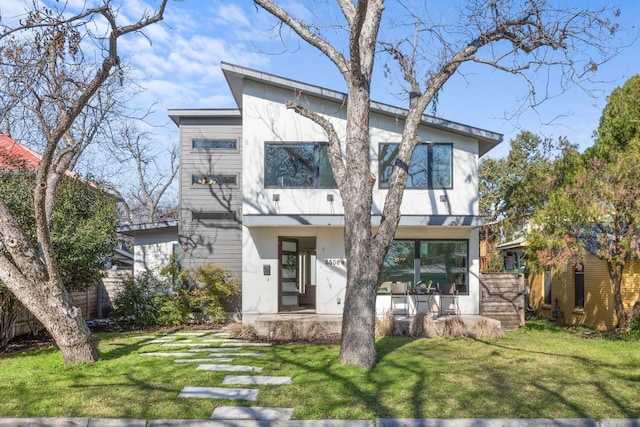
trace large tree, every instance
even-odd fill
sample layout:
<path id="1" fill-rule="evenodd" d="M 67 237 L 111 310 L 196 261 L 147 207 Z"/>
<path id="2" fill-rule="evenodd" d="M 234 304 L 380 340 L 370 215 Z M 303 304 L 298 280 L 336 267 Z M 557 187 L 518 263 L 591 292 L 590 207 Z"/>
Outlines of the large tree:
<path id="1" fill-rule="evenodd" d="M 529 131 L 523 131 L 510 141 L 510 148 L 506 158 L 482 158 L 479 163 L 479 212 L 495 228 L 499 228 L 502 239 L 510 240 L 524 235 L 527 227 L 531 222 L 533 214 L 546 203 L 549 192 L 558 185 L 550 173 L 556 162 L 577 149 L 565 138 L 560 138 L 556 141 L 543 138 Z"/>
<path id="2" fill-rule="evenodd" d="M 640 315 L 640 294 L 633 305 L 625 307 L 622 295 L 623 272 L 629 260 L 640 256 L 640 166 L 640 75 L 633 77 L 621 87 L 614 90 L 609 97 L 597 130 L 595 144 L 581 156 L 568 152 L 549 174 L 555 177 L 556 189 L 551 193 L 548 203 L 535 216 L 536 226 L 529 238 L 529 252 L 540 266 L 562 269 L 569 265 L 581 262 L 587 250 L 607 263 L 618 327 L 623 328 L 632 317 Z"/>
<path id="3" fill-rule="evenodd" d="M 534 89 L 537 73 L 548 67 L 554 67 L 553 77 L 562 87 L 597 69 L 597 65 L 611 53 L 606 47 L 617 26 L 610 19 L 617 13 L 603 8 L 592 10 L 556 6 L 544 0 L 517 1 L 513 0 L 469 1 L 459 5 L 460 19 L 450 24 L 438 17 L 429 20 L 427 2 L 396 2 L 409 16 L 395 23 L 383 19 L 385 8 L 384 0 L 337 0 L 340 22 L 324 27 L 316 22 L 317 16 L 296 16 L 294 7 L 288 10 L 271 0 L 253 0 L 259 7 L 269 12 L 309 44 L 316 48 L 336 66 L 345 81 L 348 95 L 346 131 L 343 136 L 319 113 L 298 102 L 290 102 L 289 107 L 318 124 L 325 130 L 329 141 L 329 160 L 344 204 L 347 277 L 340 357 L 341 362 L 369 368 L 376 363 L 374 330 L 376 287 L 383 259 L 394 237 L 400 217 L 400 208 L 412 152 L 419 142 L 418 129 L 427 106 L 434 101 L 447 81 L 466 63 L 475 62 L 524 77 L 531 84 L 530 99 L 534 104 L 542 100 Z M 372 195 L 375 179 L 371 173 L 369 115 L 376 59 L 386 54 L 385 72 L 401 80 L 407 107 L 402 137 L 384 205 L 381 224 L 375 233 L 371 223 Z M 379 35 L 382 25 L 387 33 L 395 40 L 384 40 Z M 412 27 L 405 33 L 407 20 Z"/>
<path id="4" fill-rule="evenodd" d="M 60 349 L 65 362 L 88 362 L 97 360 L 98 352 L 79 309 L 74 306 L 62 278 L 51 233 L 53 209 L 61 177 L 73 166 L 82 152 L 100 130 L 107 111 L 104 101 L 109 99 L 113 87 L 123 78 L 118 48 L 120 37 L 139 32 L 148 26 L 161 20 L 168 0 L 161 0 L 156 11 L 145 11 L 136 21 L 120 15 L 118 7 L 108 0 L 102 0 L 94 8 L 84 8 L 76 14 L 68 14 L 66 2 L 57 2 L 51 7 L 35 1 L 32 9 L 19 23 L 0 22 L 0 86 L 2 103 L 0 123 L 14 126 L 22 131 L 23 139 L 39 147 L 43 156 L 36 171 L 33 198 L 37 245 L 33 244 L 3 199 L 0 199 L 0 240 L 9 254 L 0 256 L 0 279 L 32 314 L 43 324 Z"/>
<path id="5" fill-rule="evenodd" d="M 116 229 L 117 221 L 115 197 L 102 191 L 94 184 L 82 179 L 65 176 L 61 181 L 50 222 L 52 243 L 62 282 L 68 291 L 81 291 L 98 282 L 107 259 L 112 255 L 117 243 Z M 25 233 L 36 246 L 36 229 L 33 208 L 33 186 L 35 174 L 26 170 L 20 172 L 12 171 L 4 174 L 0 166 L 0 197 L 7 205 Z M 12 336 L 12 324 L 21 305 L 0 280 L 0 349 Z M 0 248 L 0 253 L 9 256 L 7 252 Z M 0 149 L 0 158 L 4 157 Z"/>

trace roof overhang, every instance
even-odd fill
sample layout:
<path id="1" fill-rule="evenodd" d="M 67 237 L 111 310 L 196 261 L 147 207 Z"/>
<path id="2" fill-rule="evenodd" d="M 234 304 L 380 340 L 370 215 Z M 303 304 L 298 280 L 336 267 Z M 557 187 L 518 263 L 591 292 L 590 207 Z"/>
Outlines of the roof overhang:
<path id="1" fill-rule="evenodd" d="M 168 220 L 166 221 L 161 221 L 152 223 L 130 224 L 125 225 L 121 225 L 117 227 L 117 232 L 125 235 L 134 237 L 134 236 L 146 233 L 164 231 L 171 232 L 175 231 L 177 233 L 178 228 L 178 224 L 177 220 Z"/>
<path id="2" fill-rule="evenodd" d="M 323 99 L 345 104 L 347 100 L 347 94 L 313 85 L 228 63 L 222 62 L 221 67 L 236 103 L 241 111 L 242 107 L 243 83 L 245 79 L 262 83 L 272 86 L 295 91 L 299 94 L 308 94 Z M 503 141 L 503 135 L 498 133 L 427 115 L 422 115 L 422 125 L 476 139 L 479 145 L 479 156 L 483 155 Z M 371 110 L 379 114 L 404 119 L 409 111 L 401 108 L 377 102 L 371 102 Z"/>
<path id="3" fill-rule="evenodd" d="M 289 215 L 249 214 L 243 216 L 243 225 L 250 227 L 294 226 L 307 226 L 328 227 L 335 226 L 344 227 L 344 215 L 324 215 L 320 214 L 312 215 Z M 483 218 L 479 216 L 474 216 L 416 215 L 404 215 L 400 217 L 399 227 L 438 226 L 446 227 L 450 226 L 474 228 L 483 225 Z M 380 226 L 382 215 L 372 215 L 371 225 L 375 227 Z"/>

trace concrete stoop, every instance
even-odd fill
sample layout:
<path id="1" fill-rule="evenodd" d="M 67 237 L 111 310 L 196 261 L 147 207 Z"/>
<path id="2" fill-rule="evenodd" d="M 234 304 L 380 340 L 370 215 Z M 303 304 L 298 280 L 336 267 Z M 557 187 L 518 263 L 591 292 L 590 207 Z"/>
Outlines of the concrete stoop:
<path id="1" fill-rule="evenodd" d="M 326 329 L 329 334 L 340 334 L 342 327 L 342 315 L 321 315 L 309 313 L 292 313 L 290 314 L 270 314 L 258 315 L 254 320 L 253 325 L 259 336 L 268 336 L 271 331 L 275 330 L 278 323 L 287 322 L 294 322 L 297 327 L 303 332 L 308 329 L 311 324 L 315 323 L 319 323 Z"/>

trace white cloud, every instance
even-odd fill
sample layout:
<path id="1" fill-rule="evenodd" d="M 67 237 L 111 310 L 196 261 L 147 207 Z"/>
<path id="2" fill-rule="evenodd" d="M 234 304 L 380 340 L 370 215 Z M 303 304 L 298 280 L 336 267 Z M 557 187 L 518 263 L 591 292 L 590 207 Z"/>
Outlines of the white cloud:
<path id="1" fill-rule="evenodd" d="M 250 21 L 242 9 L 233 4 L 227 4 L 229 5 L 222 4 L 217 11 L 219 15 L 214 20 L 216 23 L 229 25 L 231 27 L 236 27 L 240 26 L 245 27 L 251 26 Z"/>

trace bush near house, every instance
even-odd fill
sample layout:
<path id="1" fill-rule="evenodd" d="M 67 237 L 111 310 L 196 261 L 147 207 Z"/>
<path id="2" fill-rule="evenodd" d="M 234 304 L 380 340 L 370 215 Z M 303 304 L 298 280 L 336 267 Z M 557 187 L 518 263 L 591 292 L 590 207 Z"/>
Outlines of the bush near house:
<path id="1" fill-rule="evenodd" d="M 210 263 L 197 268 L 179 271 L 176 261 L 172 261 L 169 265 L 162 269 L 162 279 L 158 279 L 149 274 L 143 274 L 125 283 L 122 290 L 115 302 L 116 309 L 114 313 L 117 317 L 135 316 L 135 323 L 145 326 L 157 325 L 162 326 L 174 326 L 192 323 L 223 323 L 225 319 L 225 311 L 222 305 L 222 300 L 236 293 L 239 288 L 239 283 L 228 270 Z"/>

